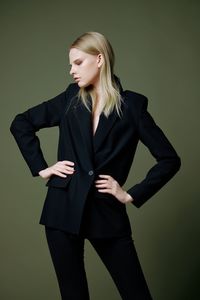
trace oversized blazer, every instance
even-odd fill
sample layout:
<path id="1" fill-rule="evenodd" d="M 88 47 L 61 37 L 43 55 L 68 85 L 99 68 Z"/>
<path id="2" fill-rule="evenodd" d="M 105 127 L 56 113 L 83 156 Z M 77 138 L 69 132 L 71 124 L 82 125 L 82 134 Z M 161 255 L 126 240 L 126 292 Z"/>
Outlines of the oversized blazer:
<path id="1" fill-rule="evenodd" d="M 57 161 L 66 160 L 73 161 L 75 170 L 74 174 L 67 174 L 66 179 L 53 175 L 47 182 L 48 189 L 40 220 L 40 224 L 67 231 L 76 234 L 80 233 L 84 214 L 88 220 L 89 228 L 91 235 L 101 237 L 122 235 L 131 233 L 130 225 L 126 211 L 126 206 L 111 194 L 99 192 L 94 183 L 99 174 L 109 174 L 122 186 L 124 185 L 129 173 L 139 140 L 145 145 L 156 160 L 155 164 L 148 172 L 144 179 L 131 187 L 126 191 L 135 199 L 131 203 L 139 208 L 169 181 L 179 169 L 181 164 L 180 159 L 172 145 L 147 110 L 148 99 L 144 96 L 132 91 L 124 90 L 118 80 L 122 100 L 122 118 L 114 111 L 107 117 L 102 113 L 94 136 L 93 137 L 91 113 L 76 96 L 80 87 L 75 83 L 71 84 L 61 93 L 55 97 L 31 108 L 17 115 L 12 122 L 10 129 L 15 138 L 21 152 L 33 175 L 37 177 L 39 171 L 48 167 L 40 146 L 40 142 L 36 133 L 39 129 L 55 126 L 59 126 L 59 136 Z M 85 214 L 86 203 L 90 197 L 89 213 Z M 88 101 L 91 109 L 91 100 L 89 96 Z"/>

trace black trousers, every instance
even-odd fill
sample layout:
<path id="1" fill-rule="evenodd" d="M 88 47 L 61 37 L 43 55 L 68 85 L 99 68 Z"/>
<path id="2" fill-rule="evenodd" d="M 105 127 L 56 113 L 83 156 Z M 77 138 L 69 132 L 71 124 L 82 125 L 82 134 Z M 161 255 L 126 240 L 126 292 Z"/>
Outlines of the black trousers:
<path id="1" fill-rule="evenodd" d="M 132 238 L 132 236 L 123 236 L 125 237 L 101 238 L 88 238 L 88 239 L 96 251 L 109 272 L 123 300 L 152 300 L 150 293 L 141 268 L 134 245 Z M 84 238 L 76 235 L 48 227 L 45 226 L 45 231 L 49 249 L 57 277 L 61 295 L 63 300 L 90 300 L 87 280 L 84 265 Z M 109 300 L 109 294 L 107 298 Z"/>

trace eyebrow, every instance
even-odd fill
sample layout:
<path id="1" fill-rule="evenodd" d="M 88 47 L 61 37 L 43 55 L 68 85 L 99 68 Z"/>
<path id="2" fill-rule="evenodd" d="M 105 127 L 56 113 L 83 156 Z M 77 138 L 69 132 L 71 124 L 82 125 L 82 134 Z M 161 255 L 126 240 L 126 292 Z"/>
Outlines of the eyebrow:
<path id="1" fill-rule="evenodd" d="M 82 59 L 78 58 L 73 61 L 76 62 Z M 68 65 L 71 66 L 71 64 Z"/>

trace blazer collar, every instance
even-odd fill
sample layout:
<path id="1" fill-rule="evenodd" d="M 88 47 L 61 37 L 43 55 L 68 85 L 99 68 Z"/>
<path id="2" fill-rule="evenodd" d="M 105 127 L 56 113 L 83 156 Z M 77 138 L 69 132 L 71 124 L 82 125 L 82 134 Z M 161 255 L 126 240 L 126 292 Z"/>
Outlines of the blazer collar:
<path id="1" fill-rule="evenodd" d="M 91 159 L 93 153 L 97 152 L 103 144 L 105 139 L 119 117 L 115 110 L 110 114 L 108 118 L 102 113 L 100 114 L 98 125 L 95 132 L 95 134 L 93 137 L 92 120 L 92 115 L 80 100 L 78 102 L 78 98 L 79 97 L 75 96 L 74 101 L 72 105 L 72 109 L 74 120 L 69 121 L 73 134 L 77 137 L 81 135 L 82 140 L 84 149 L 81 149 L 86 152 L 85 155 L 89 155 Z M 115 78 L 115 79 L 120 88 L 120 92 L 122 95 L 123 90 L 118 77 Z M 90 97 L 88 99 L 90 110 L 92 107 L 92 101 Z M 79 89 L 77 87 L 77 92 Z"/>

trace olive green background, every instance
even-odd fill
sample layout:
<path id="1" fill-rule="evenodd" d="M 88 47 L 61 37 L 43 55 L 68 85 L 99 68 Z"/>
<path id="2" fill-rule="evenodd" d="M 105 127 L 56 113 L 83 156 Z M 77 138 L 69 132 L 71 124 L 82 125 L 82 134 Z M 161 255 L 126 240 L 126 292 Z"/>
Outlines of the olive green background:
<path id="1" fill-rule="evenodd" d="M 149 100 L 149 111 L 175 147 L 182 160 L 182 167 L 175 177 L 158 193 L 139 209 L 128 203 L 127 208 L 132 226 L 135 245 L 154 300 L 199 300 L 200 296 L 198 284 L 199 276 L 198 271 L 200 263 L 199 190 L 199 155 L 200 151 L 199 132 L 199 61 L 200 45 L 199 41 L 200 15 L 199 1 L 130 1 L 21 1 L 8 0 L 0 2 L 1 60 L 1 111 L 0 123 L 1 137 L 1 158 L 0 258 L 0 300 L 41 300 L 45 299 L 54 300 L 60 299 L 56 278 L 48 250 L 43 226 L 38 224 L 46 191 L 45 182 L 39 177 L 33 178 L 18 149 L 9 129 L 10 124 L 15 115 L 43 101 L 51 98 L 62 92 L 72 80 L 69 75 L 68 47 L 75 38 L 86 31 L 98 31 L 106 35 L 113 46 L 116 56 L 116 73 L 121 79 L 123 87 L 146 95 Z M 90 292 L 92 300 L 119 300 L 120 296 L 108 272 L 88 240 L 85 240 L 85 264 Z M 141 180 L 155 161 L 143 145 L 139 144 L 134 163 L 124 188 L 128 188 Z M 40 130 L 41 145 L 48 163 L 53 164 L 56 160 L 57 128 Z"/>

